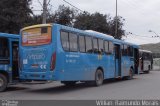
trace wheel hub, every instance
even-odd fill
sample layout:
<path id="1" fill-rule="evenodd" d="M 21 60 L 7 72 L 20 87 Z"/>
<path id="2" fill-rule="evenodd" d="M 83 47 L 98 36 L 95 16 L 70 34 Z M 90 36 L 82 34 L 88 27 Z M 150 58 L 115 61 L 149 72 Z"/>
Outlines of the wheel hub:
<path id="1" fill-rule="evenodd" d="M 98 73 L 96 80 L 98 83 L 101 83 L 102 79 L 101 73 Z"/>

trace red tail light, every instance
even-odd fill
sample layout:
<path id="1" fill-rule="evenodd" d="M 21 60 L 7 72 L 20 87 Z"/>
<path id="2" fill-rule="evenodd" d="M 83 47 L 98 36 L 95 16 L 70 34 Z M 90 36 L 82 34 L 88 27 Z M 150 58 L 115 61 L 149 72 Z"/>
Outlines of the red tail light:
<path id="1" fill-rule="evenodd" d="M 55 51 L 52 55 L 51 59 L 51 63 L 50 68 L 52 72 L 55 68 L 56 60 L 56 53 Z"/>

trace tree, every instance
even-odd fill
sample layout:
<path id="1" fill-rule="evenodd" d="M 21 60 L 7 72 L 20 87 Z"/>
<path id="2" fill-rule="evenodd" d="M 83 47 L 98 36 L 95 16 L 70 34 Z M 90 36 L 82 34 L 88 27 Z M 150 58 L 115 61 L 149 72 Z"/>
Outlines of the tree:
<path id="1" fill-rule="evenodd" d="M 56 23 L 69 26 L 73 26 L 74 20 L 76 14 L 76 10 L 72 9 L 69 7 L 65 7 L 64 5 L 60 5 L 58 9 L 52 16 L 53 17 L 48 18 L 51 20 L 51 19 Z"/>
<path id="2" fill-rule="evenodd" d="M 93 30 L 107 34 L 111 35 L 115 37 L 115 31 L 116 25 L 115 27 L 116 23 L 116 18 L 114 18 L 112 19 L 110 15 L 104 15 L 97 12 L 93 14 L 87 13 L 82 13 L 78 14 L 78 15 L 75 20 L 76 20 L 74 24 L 74 27 L 84 30 Z M 124 20 L 122 17 L 118 17 L 117 24 L 118 24 L 118 28 L 116 29 L 118 29 L 117 33 L 118 39 L 121 39 L 122 35 L 126 34 L 125 33 L 125 30 L 123 30 Z"/>
<path id="3" fill-rule="evenodd" d="M 27 19 L 29 18 L 31 13 L 32 13 L 31 8 L 30 10 L 29 5 L 31 1 L 32 0 L 0 0 L 0 21 L 1 19 L 0 24 L 0 32 L 13 33 L 17 33 L 15 34 L 19 33 L 19 30 L 23 27 L 24 27 L 25 24 L 23 23 L 26 23 Z"/>
<path id="4" fill-rule="evenodd" d="M 114 17 L 111 21 L 111 27 L 110 31 L 111 35 L 117 38 L 117 39 L 121 39 L 124 34 L 125 36 L 125 30 L 123 30 L 124 22 L 126 20 L 121 17 L 119 15 L 117 18 L 117 35 L 115 35 L 116 25 L 116 17 Z"/>

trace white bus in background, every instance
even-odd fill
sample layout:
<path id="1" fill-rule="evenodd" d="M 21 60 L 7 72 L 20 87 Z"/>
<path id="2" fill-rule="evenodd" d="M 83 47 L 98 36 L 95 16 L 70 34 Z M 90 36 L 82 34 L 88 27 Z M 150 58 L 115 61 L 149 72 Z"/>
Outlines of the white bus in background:
<path id="1" fill-rule="evenodd" d="M 140 70 L 139 68 L 141 74 L 143 72 L 149 73 L 150 71 L 151 69 L 152 71 L 153 65 L 153 59 L 152 52 L 147 50 L 144 50 L 140 49 L 139 52 L 139 66 Z"/>

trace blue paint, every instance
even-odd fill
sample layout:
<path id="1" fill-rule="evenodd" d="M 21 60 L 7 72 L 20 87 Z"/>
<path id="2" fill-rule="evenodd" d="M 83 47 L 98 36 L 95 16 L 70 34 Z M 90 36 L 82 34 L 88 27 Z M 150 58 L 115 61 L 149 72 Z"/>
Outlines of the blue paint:
<path id="1" fill-rule="evenodd" d="M 4 73 L 8 74 L 9 78 L 8 78 L 10 83 L 14 82 L 13 81 L 12 77 L 12 73 L 14 70 L 12 68 L 13 64 L 12 61 L 13 63 L 12 58 L 13 60 L 12 56 L 13 58 L 12 51 L 12 42 L 19 42 L 19 35 L 13 34 L 4 33 L 0 33 L 0 38 L 6 38 L 8 41 L 8 46 L 9 50 L 10 54 L 9 52 L 9 57 L 5 58 L 4 57 L 0 57 L 0 59 L 2 62 L 6 60 L 9 60 L 9 63 L 0 63 L 0 73 Z"/>
<path id="2" fill-rule="evenodd" d="M 52 41 L 51 43 L 47 45 L 35 46 L 24 46 L 20 45 L 20 51 L 21 63 L 22 67 L 20 69 L 20 78 L 22 79 L 37 80 L 47 80 L 68 81 L 85 81 L 94 80 L 95 74 L 97 68 L 102 68 L 104 72 L 104 78 L 107 79 L 111 78 L 115 78 L 119 76 L 118 73 L 119 69 L 117 64 L 116 66 L 115 51 L 113 49 L 113 53 L 108 55 L 104 53 L 100 55 L 92 53 L 91 54 L 78 52 L 67 52 L 63 50 L 61 42 L 60 31 L 63 30 L 69 32 L 75 33 L 78 35 L 85 35 L 93 37 L 100 38 L 107 41 L 111 41 L 113 44 L 117 44 L 121 46 L 125 44 L 137 49 L 140 47 L 137 45 L 129 43 L 119 40 L 100 34 L 95 33 L 91 33 L 73 28 L 57 24 L 52 24 Z M 129 73 L 129 70 L 132 65 L 134 68 L 134 63 L 130 61 L 131 57 L 127 56 L 122 56 L 121 59 L 121 76 L 119 77 L 127 76 L 123 73 Z M 51 65 L 51 60 L 54 53 L 56 53 L 56 59 L 54 71 L 50 69 Z M 42 65 L 46 65 L 46 68 L 42 69 Z M 22 41 L 21 37 L 19 41 Z M 121 47 L 120 52 L 122 51 Z M 125 70 L 126 72 L 123 71 Z"/>

